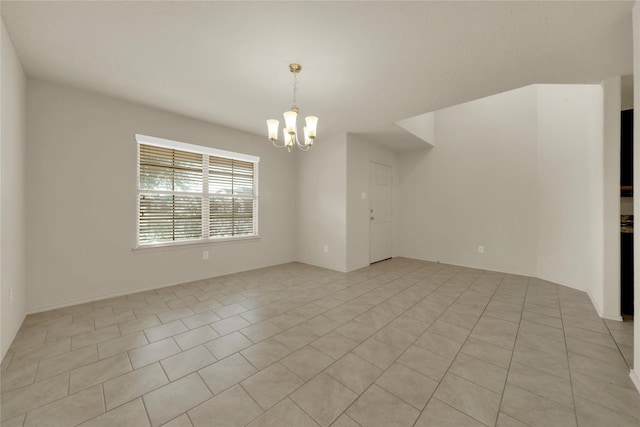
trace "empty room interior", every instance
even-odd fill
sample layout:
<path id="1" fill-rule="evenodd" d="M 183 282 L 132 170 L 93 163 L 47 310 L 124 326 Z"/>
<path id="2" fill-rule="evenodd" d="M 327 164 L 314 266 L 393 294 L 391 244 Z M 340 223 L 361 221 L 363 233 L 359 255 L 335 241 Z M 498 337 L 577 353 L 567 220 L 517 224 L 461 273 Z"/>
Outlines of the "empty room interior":
<path id="1" fill-rule="evenodd" d="M 640 328 L 634 328 L 634 306 L 638 306 L 640 251 L 633 234 L 635 168 L 640 171 L 640 153 L 633 150 L 640 128 L 634 105 L 640 97 L 640 2 L 636 1 L 423 1 L 286 2 L 148 1 L 1 1 L 1 10 L 0 415 L 1 426 L 341 427 L 512 426 L 639 426 L 640 410 Z"/>

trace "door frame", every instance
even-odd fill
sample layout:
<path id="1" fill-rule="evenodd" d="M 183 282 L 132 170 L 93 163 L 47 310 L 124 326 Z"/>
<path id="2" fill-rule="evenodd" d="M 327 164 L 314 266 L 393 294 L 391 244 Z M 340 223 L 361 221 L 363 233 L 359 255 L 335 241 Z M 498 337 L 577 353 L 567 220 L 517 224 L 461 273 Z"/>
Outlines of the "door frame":
<path id="1" fill-rule="evenodd" d="M 393 165 L 371 160 L 369 160 L 369 171 L 368 187 L 369 198 L 368 214 L 369 220 L 369 231 L 368 235 L 369 239 L 369 265 L 388 259 L 393 258 L 394 250 L 395 217 L 394 206 L 393 202 L 395 193 L 394 189 L 395 183 L 395 171 Z M 372 253 L 371 249 L 372 241 L 371 235 L 372 231 L 372 222 L 371 218 L 372 210 L 372 187 L 373 189 L 372 181 L 373 177 L 371 173 L 372 165 L 374 164 L 387 167 L 390 169 L 391 173 L 390 192 L 391 191 L 389 208 L 391 217 L 390 218 L 391 235 L 390 236 L 390 257 L 375 261 L 372 261 Z"/>

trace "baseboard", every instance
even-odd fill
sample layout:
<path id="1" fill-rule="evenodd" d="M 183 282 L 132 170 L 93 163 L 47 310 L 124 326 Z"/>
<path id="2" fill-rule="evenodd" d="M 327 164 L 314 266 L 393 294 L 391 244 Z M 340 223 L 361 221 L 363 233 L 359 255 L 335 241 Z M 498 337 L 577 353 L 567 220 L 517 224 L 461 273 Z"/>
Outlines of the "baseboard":
<path id="1" fill-rule="evenodd" d="M 612 320 L 617 320 L 621 322 L 622 318 L 613 318 L 606 316 L 601 312 L 594 299 L 590 291 L 591 290 L 585 290 L 577 287 L 573 285 L 548 278 L 541 276 L 532 276 L 550 283 L 572 289 L 578 291 L 586 293 L 594 309 L 600 318 Z"/>
<path id="2" fill-rule="evenodd" d="M 27 310 L 27 315 L 33 314 L 70 307 L 77 305 L 89 303 L 133 294 L 143 292 L 154 290 L 186 283 L 185 281 L 179 281 L 181 282 L 170 283 L 142 288 L 135 288 L 99 296 L 80 299 L 69 301 L 63 303 L 46 306 Z M 207 279 L 205 278 L 201 279 L 188 280 L 190 282 Z"/>
<path id="3" fill-rule="evenodd" d="M 588 289 L 586 292 L 592 304 L 592 305 L 600 318 L 604 318 L 604 316 L 595 302 L 595 301 L 590 291 Z"/>
<path id="4" fill-rule="evenodd" d="M 599 309 L 595 303 L 591 293 L 590 291 L 586 291 L 586 292 L 589 297 L 591 302 L 599 317 L 603 319 L 617 321 L 623 321 L 623 320 L 622 316 L 618 315 L 611 315 L 605 314 L 599 310 Z"/>
<path id="5" fill-rule="evenodd" d="M 636 372 L 632 369 L 629 374 L 630 377 L 634 385 L 639 393 L 640 393 L 640 378 Z"/>
<path id="6" fill-rule="evenodd" d="M 141 288 L 134 288 L 103 295 L 79 299 L 62 303 L 45 306 L 44 307 L 32 308 L 26 310 L 26 315 L 39 313 L 52 310 L 65 308 L 77 305 L 94 302 L 117 297 L 169 287 L 191 282 L 199 281 L 226 276 L 232 274 L 243 273 L 270 267 L 287 264 L 299 261 L 288 261 L 282 263 L 270 265 L 258 266 L 245 270 L 234 271 L 221 273 L 215 276 L 206 276 L 204 277 L 178 281 Z"/>
<path id="7" fill-rule="evenodd" d="M 12 334 L 12 338 L 8 341 L 10 345 L 6 347 L 8 348 L 3 349 L 3 353 L 1 358 L 0 359 L 0 363 L 2 362 L 12 344 L 16 337 L 26 317 L 26 312 L 22 317 L 21 321 L 17 323 L 17 325 L 15 329 Z"/>

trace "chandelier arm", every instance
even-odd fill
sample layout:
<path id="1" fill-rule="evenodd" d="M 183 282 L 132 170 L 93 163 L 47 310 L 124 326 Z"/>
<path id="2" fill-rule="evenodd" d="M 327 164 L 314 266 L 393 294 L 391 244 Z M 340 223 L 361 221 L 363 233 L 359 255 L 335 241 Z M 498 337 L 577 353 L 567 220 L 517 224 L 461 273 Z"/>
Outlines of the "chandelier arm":
<path id="1" fill-rule="evenodd" d="M 309 151 L 307 150 L 311 147 L 304 144 L 301 144 L 298 138 L 297 137 L 297 132 L 296 135 L 296 141 L 295 141 L 298 148 L 304 151 Z"/>
<path id="2" fill-rule="evenodd" d="M 276 142 L 276 140 L 271 140 L 273 145 L 275 146 L 273 147 L 281 148 L 285 148 L 286 146 L 287 145 L 283 143 L 282 145 L 278 145 Z"/>

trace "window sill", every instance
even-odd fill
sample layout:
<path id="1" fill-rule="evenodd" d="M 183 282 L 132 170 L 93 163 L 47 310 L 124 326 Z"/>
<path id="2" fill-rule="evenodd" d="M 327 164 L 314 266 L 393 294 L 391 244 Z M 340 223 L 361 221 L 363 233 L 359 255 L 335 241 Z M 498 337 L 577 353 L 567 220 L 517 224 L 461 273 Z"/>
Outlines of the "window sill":
<path id="1" fill-rule="evenodd" d="M 260 239 L 259 234 L 254 236 L 248 236 L 227 238 L 211 239 L 204 239 L 195 241 L 163 243 L 161 244 L 138 246 L 132 249 L 132 252 L 137 253 L 142 253 L 157 252 L 169 250 L 187 249 L 192 247 L 207 246 L 222 244 L 242 243 Z"/>

